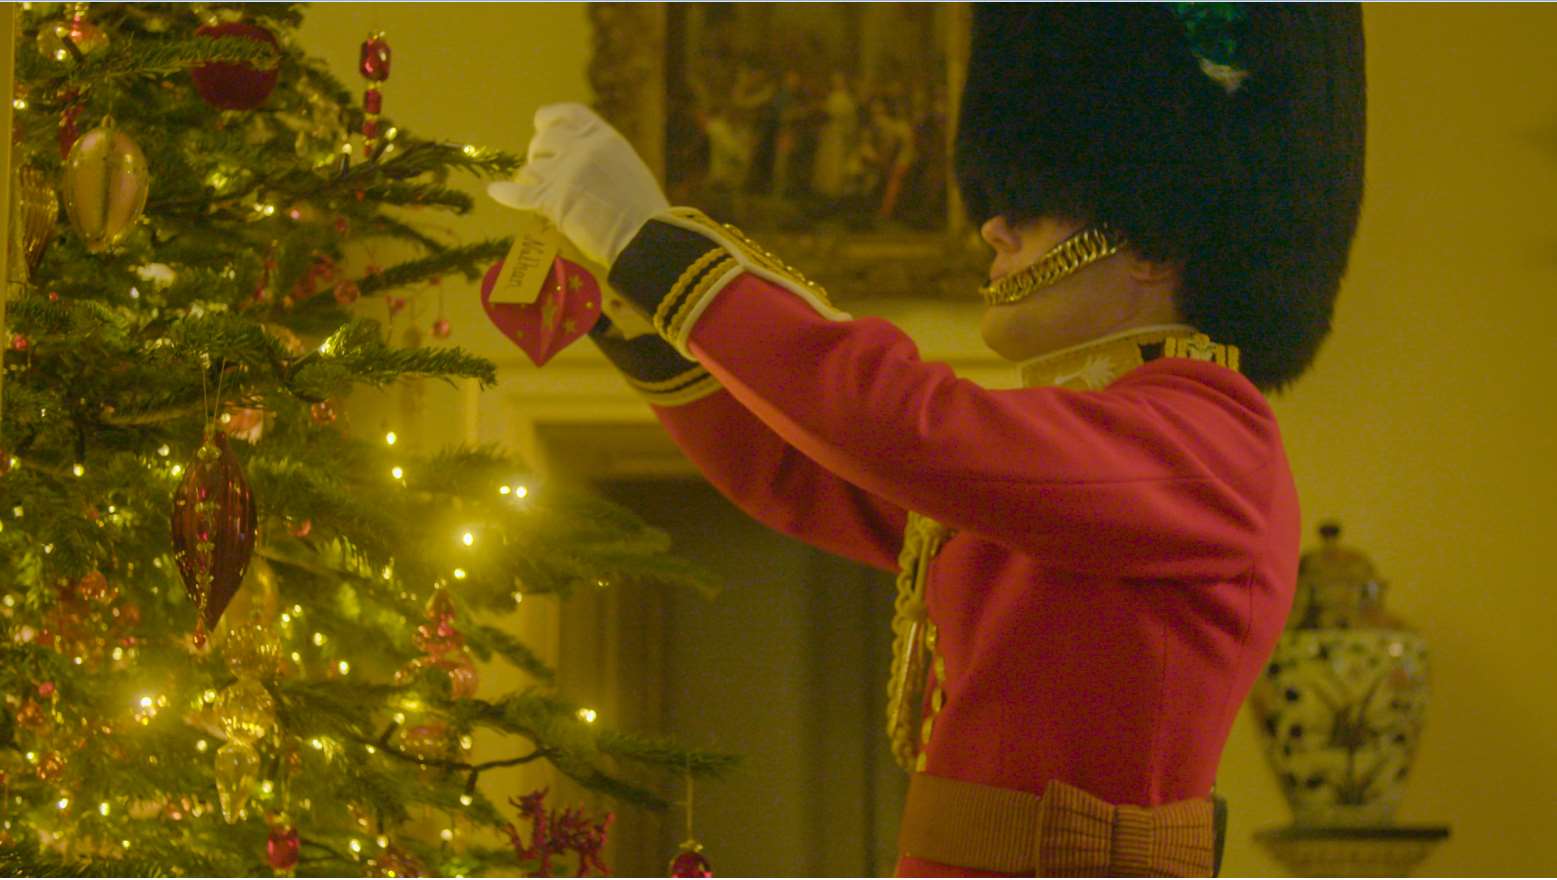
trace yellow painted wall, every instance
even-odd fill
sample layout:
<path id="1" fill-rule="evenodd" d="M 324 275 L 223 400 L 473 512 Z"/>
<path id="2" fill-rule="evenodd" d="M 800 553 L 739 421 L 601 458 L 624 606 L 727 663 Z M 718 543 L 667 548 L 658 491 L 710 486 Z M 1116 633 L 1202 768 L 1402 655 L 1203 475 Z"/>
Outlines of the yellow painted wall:
<path id="1" fill-rule="evenodd" d="M 1366 8 L 1370 86 L 1369 177 L 1362 227 L 1331 338 L 1311 375 L 1277 401 L 1311 534 L 1320 518 L 1340 517 L 1349 540 L 1370 553 L 1392 585 L 1391 606 L 1423 630 L 1434 650 L 1434 698 L 1419 761 L 1399 819 L 1407 823 L 1451 823 L 1455 836 L 1423 867 L 1426 874 L 1552 874 L 1557 862 L 1546 847 L 1557 802 L 1557 613 L 1552 499 L 1557 498 L 1554 333 L 1557 323 L 1557 23 L 1557 6 L 1372 5 Z M 301 38 L 312 51 L 329 53 L 342 76 L 352 72 L 358 41 L 369 27 L 388 29 L 396 55 L 385 110 L 422 132 L 521 149 L 534 106 L 549 100 L 587 98 L 588 27 L 579 5 L 326 4 L 313 7 Z M 1244 718 L 1223 759 L 1222 786 L 1234 803 L 1227 874 L 1279 874 L 1281 869 L 1250 841 L 1253 831 L 1287 823 L 1288 816 Z M 513 361 L 471 303 L 472 291 L 455 285 L 447 291 L 458 342 Z M 914 321 L 923 348 L 957 357 L 974 337 Z M 505 225 L 499 210 L 485 207 L 457 229 L 470 236 Z"/>
<path id="2" fill-rule="evenodd" d="M 1453 838 L 1421 869 L 1424 874 L 1550 874 L 1557 871 L 1550 823 L 1557 815 L 1557 613 L 1553 550 L 1557 547 L 1557 441 L 1557 344 L 1557 6 L 1368 5 L 1369 148 L 1363 222 L 1330 339 L 1312 373 L 1277 403 L 1311 536 L 1320 518 L 1340 517 L 1352 542 L 1370 553 L 1392 586 L 1389 603 L 1424 632 L 1433 650 L 1433 698 L 1419 759 L 1399 817 L 1405 822 L 1453 824 Z M 1244 718 L 1225 756 L 1222 777 L 1234 804 L 1228 870 L 1242 874 L 1279 870 L 1247 838 L 1253 830 L 1285 823 L 1286 813 Z"/>

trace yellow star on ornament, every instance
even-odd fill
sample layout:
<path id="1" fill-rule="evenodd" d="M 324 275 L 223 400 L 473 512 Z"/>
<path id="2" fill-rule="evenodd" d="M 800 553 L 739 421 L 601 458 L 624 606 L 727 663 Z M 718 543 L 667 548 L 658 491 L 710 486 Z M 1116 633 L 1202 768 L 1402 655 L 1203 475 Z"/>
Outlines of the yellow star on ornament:
<path id="1" fill-rule="evenodd" d="M 563 327 L 565 333 L 570 334 L 577 332 L 577 323 L 572 317 L 564 320 Z"/>
<path id="2" fill-rule="evenodd" d="M 583 282 L 579 276 L 569 276 L 568 281 L 569 290 L 576 291 L 582 288 Z"/>

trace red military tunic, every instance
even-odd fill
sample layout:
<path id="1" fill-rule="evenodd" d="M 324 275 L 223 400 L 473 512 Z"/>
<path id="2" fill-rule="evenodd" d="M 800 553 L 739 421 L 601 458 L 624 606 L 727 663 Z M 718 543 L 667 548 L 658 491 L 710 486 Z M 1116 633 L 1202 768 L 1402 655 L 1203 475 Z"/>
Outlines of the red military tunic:
<path id="1" fill-rule="evenodd" d="M 1300 545 L 1298 500 L 1273 413 L 1258 389 L 1232 369 L 1179 357 L 1152 359 L 1097 392 L 1044 387 L 992 391 L 955 376 L 947 365 L 920 362 L 913 342 L 885 320 L 844 320 L 814 287 L 737 235 L 686 211 L 651 221 L 614 267 L 610 278 L 682 352 L 697 360 L 672 382 L 635 382 L 644 389 L 683 389 L 679 405 L 654 407 L 672 436 L 715 486 L 750 515 L 782 532 L 878 568 L 895 572 L 909 510 L 955 530 L 929 568 L 926 596 L 944 672 L 944 704 L 936 714 L 922 769 L 931 774 L 1038 794 L 1055 779 L 1113 803 L 1150 806 L 1208 795 L 1235 714 L 1275 644 L 1291 604 Z M 693 232 L 736 256 L 732 265 L 695 273 Z M 947 866 L 904 859 L 900 874 L 967 873 Z"/>

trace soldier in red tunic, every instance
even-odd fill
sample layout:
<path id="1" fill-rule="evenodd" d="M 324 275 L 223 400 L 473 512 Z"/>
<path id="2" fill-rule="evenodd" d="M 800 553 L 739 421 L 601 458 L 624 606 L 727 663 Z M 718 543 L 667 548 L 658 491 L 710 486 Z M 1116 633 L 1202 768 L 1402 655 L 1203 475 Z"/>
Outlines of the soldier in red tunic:
<path id="1" fill-rule="evenodd" d="M 1213 780 L 1227 734 L 1291 607 L 1299 548 L 1299 503 L 1274 416 L 1261 392 L 1286 386 L 1307 367 L 1325 334 L 1359 211 L 1362 174 L 1363 84 L 1360 12 L 1344 5 L 1018 5 L 978 8 L 957 139 L 956 176 L 971 216 L 994 251 L 982 333 L 993 350 L 1019 364 L 1024 388 L 989 391 L 919 358 L 912 340 L 885 320 L 849 320 L 814 283 L 731 228 L 666 202 L 651 174 L 611 126 L 578 104 L 543 107 L 520 179 L 492 187 L 500 202 L 544 213 L 587 255 L 609 268 L 609 282 L 657 332 L 629 338 L 606 320 L 592 334 L 712 483 L 751 515 L 788 535 L 900 575 L 889 726 L 896 756 L 913 774 L 900 842 L 900 874 L 1205 875 L 1215 872 Z"/>

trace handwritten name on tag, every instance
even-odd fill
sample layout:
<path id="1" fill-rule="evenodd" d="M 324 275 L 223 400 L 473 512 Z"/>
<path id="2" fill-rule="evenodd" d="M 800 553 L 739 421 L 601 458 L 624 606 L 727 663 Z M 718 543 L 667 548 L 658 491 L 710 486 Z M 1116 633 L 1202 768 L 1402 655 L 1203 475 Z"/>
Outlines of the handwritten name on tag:
<path id="1" fill-rule="evenodd" d="M 530 304 L 538 299 L 551 274 L 554 260 L 561 252 L 565 243 L 564 237 L 554 224 L 542 214 L 524 211 L 519 213 L 521 219 L 510 250 L 503 263 L 503 271 L 491 291 L 490 302 L 510 304 Z"/>

